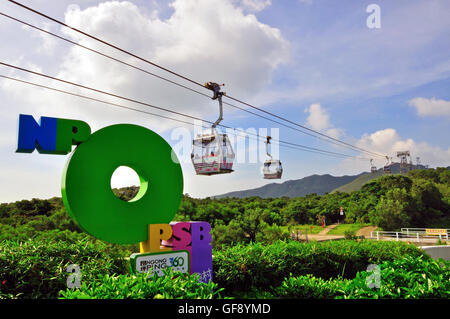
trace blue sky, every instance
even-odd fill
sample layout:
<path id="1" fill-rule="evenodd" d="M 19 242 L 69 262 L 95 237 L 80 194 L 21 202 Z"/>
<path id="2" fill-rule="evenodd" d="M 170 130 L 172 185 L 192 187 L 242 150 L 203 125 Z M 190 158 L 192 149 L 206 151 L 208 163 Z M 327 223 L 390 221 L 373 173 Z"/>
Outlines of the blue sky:
<path id="1" fill-rule="evenodd" d="M 445 0 L 351 1 L 294 0 L 290 1 L 258 0 L 120 1 L 58 1 L 49 6 L 47 0 L 31 0 L 28 5 L 98 36 L 200 82 L 213 81 L 226 83 L 225 92 L 303 125 L 369 150 L 395 157 L 395 152 L 406 149 L 432 167 L 450 165 L 450 89 L 450 21 L 447 16 L 450 11 L 450 2 Z M 0 202 L 36 197 L 45 198 L 60 195 L 60 176 L 67 157 L 15 153 L 17 121 L 19 113 L 86 120 L 95 130 L 108 125 L 125 122 L 142 125 L 158 132 L 175 148 L 180 142 L 173 135 L 179 124 L 127 112 L 28 87 L 0 79 L 0 99 L 2 103 L 0 150 L 1 183 Z M 114 63 L 0 17 L 0 35 L 4 38 L 0 60 L 103 89 L 213 121 L 217 116 L 217 105 L 209 100 Z M 282 181 L 300 178 L 314 174 L 331 174 L 337 176 L 360 173 L 369 169 L 369 160 L 339 159 L 280 147 L 279 154 L 285 169 Z M 261 156 L 259 163 L 238 163 L 231 175 L 210 177 L 196 176 L 189 162 L 182 164 L 185 182 L 185 192 L 201 197 L 260 186 L 269 183 L 260 177 Z M 357 156 L 368 156 L 311 137 L 225 106 L 224 125 L 245 129 L 278 128 L 281 140 Z M 4 1 L 0 5 L 0 11 L 64 36 L 165 76 L 162 72 L 87 39 Z M 369 29 L 366 22 L 369 14 L 366 9 L 369 4 L 377 4 L 380 9 L 381 29 Z M 0 67 L 0 74 L 60 87 L 62 85 Z M 117 182 L 128 184 L 130 179 L 124 172 Z M 376 159 L 377 167 L 384 165 L 384 161 Z M 65 86 L 76 93 L 87 93 Z M 189 133 L 193 126 L 183 126 Z"/>

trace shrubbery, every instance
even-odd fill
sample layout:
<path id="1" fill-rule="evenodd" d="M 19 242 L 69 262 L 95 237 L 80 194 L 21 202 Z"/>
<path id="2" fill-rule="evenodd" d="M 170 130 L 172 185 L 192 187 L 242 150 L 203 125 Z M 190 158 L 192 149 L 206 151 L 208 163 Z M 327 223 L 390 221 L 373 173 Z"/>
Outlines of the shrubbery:
<path id="1" fill-rule="evenodd" d="M 404 298 L 439 298 L 446 299 L 450 298 L 450 262 L 442 260 L 435 260 L 422 256 L 418 257 L 408 256 L 403 257 L 392 261 L 383 262 L 380 266 L 380 288 L 369 288 L 367 282 L 371 280 L 372 273 L 364 271 L 357 274 L 356 278 L 351 281 L 342 284 L 342 291 L 336 297 L 351 299 L 363 299 L 368 298 L 372 299 L 385 298 L 393 299 Z"/>
<path id="2" fill-rule="evenodd" d="M 386 261 L 379 265 L 379 278 L 374 280 L 375 272 L 359 271 L 353 280 L 343 280 L 339 278 L 324 280 L 310 275 L 286 278 L 281 285 L 275 291 L 273 298 L 306 299 L 313 298 L 320 299 L 325 298 L 330 299 L 334 298 L 339 299 L 414 299 L 435 298 L 446 299 L 450 298 L 450 262 L 442 260 L 437 261 L 423 256 L 416 257 L 410 256 L 406 256 L 392 261 Z M 379 288 L 375 285 L 378 280 Z M 370 282 L 375 284 L 369 287 Z"/>
<path id="3" fill-rule="evenodd" d="M 318 243 L 276 242 L 270 245 L 255 243 L 214 250 L 213 269 L 215 282 L 208 284 L 200 283 L 196 275 L 192 275 L 168 272 L 167 277 L 146 279 L 146 275 L 130 275 L 128 262 L 124 258 L 129 253 L 114 246 L 92 241 L 89 237 L 74 240 L 74 233 L 60 232 L 60 241 L 49 241 L 44 238 L 37 238 L 23 242 L 3 241 L 0 246 L 0 298 L 199 298 L 246 297 L 251 298 L 443 298 L 450 298 L 450 262 L 434 261 L 414 246 L 395 242 L 341 241 Z M 72 263 L 81 267 L 81 289 L 67 289 L 67 267 Z M 365 270 L 369 264 L 380 264 L 381 289 L 369 289 L 366 278 L 372 274 Z"/>
<path id="4" fill-rule="evenodd" d="M 189 220 L 206 221 L 212 224 L 214 285 L 200 284 L 190 276 L 182 275 L 149 281 L 142 276 L 129 275 L 128 262 L 123 259 L 139 249 L 138 245 L 124 246 L 106 244 L 82 232 L 66 213 L 60 198 L 45 200 L 35 199 L 0 205 L 0 298 L 113 298 L 219 298 L 220 292 L 227 296 L 273 298 L 449 298 L 449 276 L 448 263 L 436 263 L 415 246 L 395 242 L 343 241 L 304 244 L 290 240 L 285 226 L 301 223 L 316 223 L 318 215 L 325 216 L 328 223 L 339 219 L 339 206 L 343 206 L 347 219 L 362 222 L 371 221 L 387 229 L 416 225 L 421 226 L 450 227 L 450 172 L 445 169 L 411 171 L 408 176 L 386 176 L 368 183 L 360 190 L 350 194 L 338 193 L 319 195 L 313 194 L 300 198 L 263 199 L 259 198 L 195 199 L 185 195 L 175 220 Z M 67 268 L 71 263 L 81 266 L 82 288 L 75 290 L 66 290 Z M 382 289 L 368 289 L 365 281 L 369 274 L 365 271 L 368 264 L 381 264 Z M 132 195 L 132 190 L 119 194 L 126 199 Z"/>
<path id="5" fill-rule="evenodd" d="M 235 290 L 247 291 L 253 288 L 260 289 L 267 291 L 281 284 L 284 278 L 291 276 L 311 275 L 325 279 L 341 277 L 353 279 L 357 272 L 364 270 L 370 264 L 376 264 L 386 261 L 391 261 L 406 255 L 415 257 L 424 256 L 424 253 L 415 246 L 397 242 L 347 241 L 341 241 L 301 243 L 293 241 L 287 242 L 279 241 L 271 245 L 264 245 L 260 243 L 253 243 L 246 245 L 240 244 L 220 250 L 214 252 L 213 266 L 215 281 L 229 292 Z"/>
<path id="6" fill-rule="evenodd" d="M 148 274 L 126 275 L 101 275 L 91 281 L 84 281 L 81 285 L 80 289 L 68 289 L 60 292 L 61 299 L 173 299 L 177 298 L 190 299 L 210 299 L 221 298 L 220 292 L 223 290 L 219 289 L 217 284 L 210 282 L 207 284 L 199 282 L 197 274 L 192 275 L 179 273 L 173 273 L 171 269 L 167 268 L 163 277 L 159 277 L 155 274 L 152 278 L 147 279 Z"/>
<path id="7" fill-rule="evenodd" d="M 332 279 L 327 280 L 309 275 L 294 277 L 292 276 L 285 278 L 280 287 L 276 289 L 273 296 L 282 299 L 286 298 L 289 299 L 330 299 L 335 297 L 338 293 L 338 291 L 341 287 L 343 281 Z"/>
<path id="8" fill-rule="evenodd" d="M 0 295 L 16 298 L 55 298 L 60 290 L 66 288 L 66 281 L 69 274 L 65 271 L 70 264 L 80 265 L 83 281 L 90 281 L 102 274 L 115 273 L 119 274 L 128 272 L 128 262 L 123 259 L 124 254 L 112 246 L 99 242 L 92 243 L 86 238 L 73 243 L 65 241 L 50 241 L 43 238 L 21 242 L 7 241 L 0 242 Z"/>
<path id="9" fill-rule="evenodd" d="M 441 228 L 450 228 L 450 174 L 450 170 L 443 168 L 410 171 L 407 176 L 397 175 L 382 176 L 365 184 L 362 188 L 349 194 L 337 192 L 322 195 L 312 194 L 303 197 L 293 198 L 267 198 L 251 197 L 247 198 L 197 199 L 185 196 L 175 220 L 198 220 L 210 222 L 214 229 L 220 225 L 221 230 L 234 234 L 238 233 L 247 235 L 239 238 L 244 242 L 256 241 L 256 234 L 264 232 L 263 222 L 269 225 L 285 226 L 289 224 L 316 224 L 318 215 L 326 217 L 327 224 L 334 223 L 341 219 L 339 212 L 339 207 L 344 207 L 346 222 L 371 223 L 388 231 L 406 227 L 428 227 L 436 225 Z M 218 238 L 228 243 L 236 242 L 236 237 L 229 238 L 218 233 Z"/>

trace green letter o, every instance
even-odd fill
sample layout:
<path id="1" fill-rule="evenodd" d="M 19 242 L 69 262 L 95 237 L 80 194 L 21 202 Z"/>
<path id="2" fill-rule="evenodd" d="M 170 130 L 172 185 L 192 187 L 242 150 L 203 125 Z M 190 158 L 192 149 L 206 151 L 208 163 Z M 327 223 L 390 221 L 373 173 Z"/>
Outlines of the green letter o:
<path id="1" fill-rule="evenodd" d="M 69 214 L 84 231 L 100 239 L 111 243 L 126 244 L 138 243 L 148 239 L 148 224 L 169 223 L 177 212 L 181 201 L 183 189 L 183 177 L 180 164 L 172 159 L 175 155 L 167 142 L 155 132 L 140 126 L 128 124 L 120 124 L 103 128 L 91 135 L 89 139 L 78 146 L 69 159 L 64 169 L 62 184 L 62 195 L 65 206 Z M 111 189 L 110 182 L 112 174 L 120 166 L 127 166 L 135 170 L 140 178 L 141 185 L 139 193 L 133 201 L 126 202 L 116 197 Z"/>

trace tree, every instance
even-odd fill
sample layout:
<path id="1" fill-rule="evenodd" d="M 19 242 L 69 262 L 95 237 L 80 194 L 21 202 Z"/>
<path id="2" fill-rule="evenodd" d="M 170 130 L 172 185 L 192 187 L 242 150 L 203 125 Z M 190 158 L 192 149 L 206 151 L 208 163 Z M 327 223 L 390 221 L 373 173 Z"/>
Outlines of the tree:
<path id="1" fill-rule="evenodd" d="M 386 196 L 383 196 L 375 208 L 375 211 L 369 216 L 370 222 L 386 230 L 397 230 L 403 227 L 407 227 L 411 226 L 412 198 L 405 189 L 400 189 L 396 188 L 387 192 Z"/>

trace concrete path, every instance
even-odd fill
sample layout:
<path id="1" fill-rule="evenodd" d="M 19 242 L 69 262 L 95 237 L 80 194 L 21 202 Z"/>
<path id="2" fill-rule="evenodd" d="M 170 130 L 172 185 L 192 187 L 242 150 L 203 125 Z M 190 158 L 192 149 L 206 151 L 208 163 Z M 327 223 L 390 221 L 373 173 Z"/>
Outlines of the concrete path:
<path id="1" fill-rule="evenodd" d="M 378 227 L 374 226 L 368 226 L 360 229 L 356 232 L 356 236 L 364 236 L 365 238 L 369 238 L 371 234 L 371 232 L 375 230 Z"/>
<path id="2" fill-rule="evenodd" d="M 324 235 L 315 234 L 311 235 L 308 235 L 308 240 L 314 240 L 319 242 L 320 241 L 326 241 L 339 239 L 343 239 L 345 237 L 342 235 Z M 303 237 L 305 237 L 304 235 Z"/>
<path id="3" fill-rule="evenodd" d="M 325 235 L 330 231 L 339 225 L 340 224 L 335 223 L 337 224 L 333 224 L 325 227 L 322 231 L 317 234 L 318 235 Z"/>
<path id="4" fill-rule="evenodd" d="M 329 234 L 326 234 L 340 224 L 333 224 L 326 227 L 320 232 L 317 234 L 307 234 L 307 237 L 304 233 L 298 237 L 301 240 L 306 240 L 311 241 L 309 240 L 320 241 L 325 241 L 330 240 L 341 239 L 345 237 L 341 235 L 327 235 Z"/>

